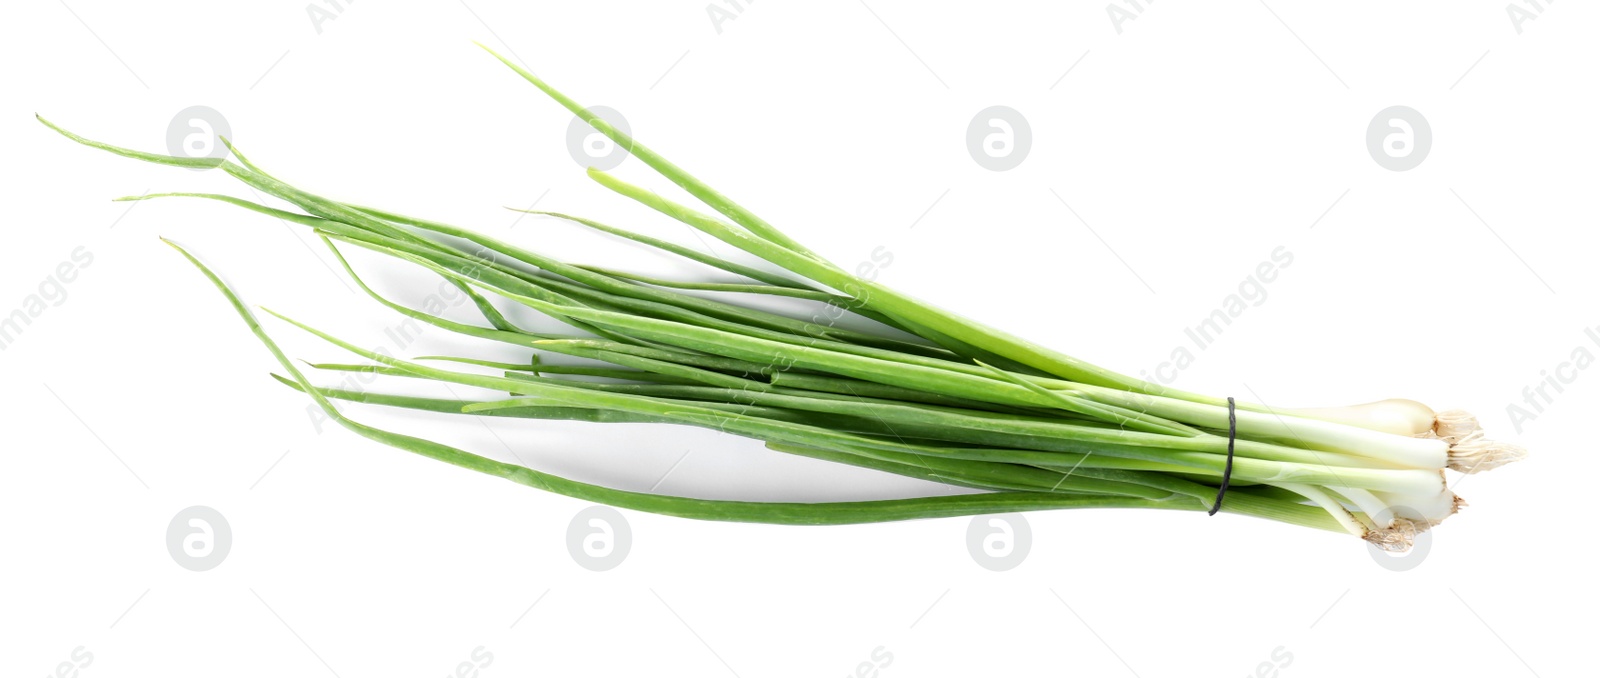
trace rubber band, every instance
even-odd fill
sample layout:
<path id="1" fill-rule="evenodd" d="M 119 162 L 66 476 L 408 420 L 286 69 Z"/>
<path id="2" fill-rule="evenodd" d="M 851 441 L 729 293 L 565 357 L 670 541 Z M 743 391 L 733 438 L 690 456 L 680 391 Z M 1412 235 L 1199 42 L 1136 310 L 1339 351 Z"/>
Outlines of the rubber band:
<path id="1" fill-rule="evenodd" d="M 1229 419 L 1227 454 L 1225 466 L 1220 485 L 1213 505 L 1207 515 L 1214 515 L 1221 509 L 1224 496 L 1228 489 L 1233 468 L 1236 433 L 1237 425 L 1236 420 L 1235 401 L 1231 396 L 1227 398 Z"/>

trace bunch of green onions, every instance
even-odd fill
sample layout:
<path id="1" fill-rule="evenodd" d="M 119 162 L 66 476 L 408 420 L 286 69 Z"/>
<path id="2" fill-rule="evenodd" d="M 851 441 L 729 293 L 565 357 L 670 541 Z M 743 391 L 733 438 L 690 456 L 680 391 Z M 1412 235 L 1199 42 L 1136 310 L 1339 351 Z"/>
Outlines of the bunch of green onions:
<path id="1" fill-rule="evenodd" d="M 1415 535 L 1456 512 L 1463 503 L 1447 487 L 1444 468 L 1473 474 L 1523 457 L 1520 447 L 1487 440 L 1472 416 L 1398 399 L 1340 409 L 1283 410 L 1180 391 L 1113 372 L 979 324 L 855 275 L 826 260 L 555 90 L 523 68 L 495 55 L 533 85 L 718 214 L 706 214 L 592 168 L 588 175 L 605 187 L 787 271 L 779 275 L 583 218 L 546 213 L 738 276 L 737 283 L 683 282 L 567 263 L 471 230 L 324 198 L 287 184 L 254 165 L 229 144 L 232 160 L 151 154 L 92 141 L 40 120 L 73 141 L 131 158 L 180 167 L 216 168 L 301 210 L 293 212 L 219 194 L 165 193 L 123 199 L 187 196 L 223 201 L 315 230 L 367 295 L 400 314 L 471 339 L 514 345 L 531 351 L 526 363 L 504 363 L 459 356 L 406 360 L 371 351 L 278 314 L 272 314 L 370 362 L 312 365 L 315 369 L 433 380 L 509 394 L 489 401 L 438 399 L 317 386 L 280 350 L 233 291 L 186 250 L 176 246 L 217 287 L 288 374 L 277 379 L 309 396 L 329 417 L 360 435 L 411 452 L 571 497 L 631 509 L 701 519 L 789 524 L 843 524 L 1065 508 L 1152 508 L 1193 511 L 1214 509 L 1351 534 L 1389 550 L 1404 550 Z M 974 489 L 979 493 L 878 501 L 791 503 L 708 500 L 627 491 L 582 483 L 353 421 L 332 404 L 335 400 L 476 416 L 691 425 L 761 440 L 774 450 Z M 338 248 L 359 247 L 408 262 L 455 285 L 482 311 L 483 325 L 458 322 L 393 302 L 366 286 Z M 798 298 L 864 317 L 875 329 L 855 330 L 738 305 L 724 293 Z M 525 306 L 574 328 L 571 335 L 536 334 L 510 322 L 491 300 Z M 579 358 L 583 365 L 542 364 L 535 351 Z"/>

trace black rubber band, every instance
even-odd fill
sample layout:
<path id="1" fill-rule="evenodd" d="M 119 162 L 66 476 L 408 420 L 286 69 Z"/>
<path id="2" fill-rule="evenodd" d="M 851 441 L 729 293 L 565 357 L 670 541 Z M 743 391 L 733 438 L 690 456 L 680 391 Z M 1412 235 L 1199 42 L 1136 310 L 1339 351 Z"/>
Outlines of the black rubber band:
<path id="1" fill-rule="evenodd" d="M 1236 432 L 1236 425 L 1235 402 L 1233 397 L 1227 397 L 1228 406 L 1229 422 L 1227 456 L 1223 476 L 1213 505 L 1207 515 L 1214 515 L 1221 509 L 1224 496 L 1228 489 L 1233 467 Z"/>

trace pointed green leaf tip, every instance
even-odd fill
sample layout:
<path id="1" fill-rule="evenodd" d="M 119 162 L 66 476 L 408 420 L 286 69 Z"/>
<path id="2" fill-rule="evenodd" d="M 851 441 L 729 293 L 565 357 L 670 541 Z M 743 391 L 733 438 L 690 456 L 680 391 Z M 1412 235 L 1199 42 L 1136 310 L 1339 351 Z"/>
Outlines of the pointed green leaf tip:
<path id="1" fill-rule="evenodd" d="M 36 112 L 36 119 L 44 125 L 69 139 L 80 144 L 122 156 L 159 164 L 174 166 L 207 169 L 217 167 L 224 163 L 225 159 L 207 157 L 191 158 L 143 152 L 88 139 L 67 130 L 44 118 Z"/>

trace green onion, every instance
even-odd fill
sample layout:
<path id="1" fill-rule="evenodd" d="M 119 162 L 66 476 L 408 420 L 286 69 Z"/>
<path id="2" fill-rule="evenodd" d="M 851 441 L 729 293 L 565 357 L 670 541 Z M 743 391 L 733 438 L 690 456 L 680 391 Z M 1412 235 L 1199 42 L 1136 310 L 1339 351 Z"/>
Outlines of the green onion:
<path id="1" fill-rule="evenodd" d="M 791 524 L 842 524 L 1069 508 L 1148 508 L 1198 512 L 1213 508 L 1226 476 L 1222 511 L 1359 536 L 1385 549 L 1399 550 L 1464 504 L 1446 485 L 1445 469 L 1473 474 L 1524 457 L 1521 447 L 1488 440 L 1472 415 L 1398 399 L 1345 408 L 1283 410 L 1172 389 L 1114 372 L 967 319 L 846 271 L 605 122 L 524 69 L 496 55 L 515 72 L 713 211 L 708 214 L 592 168 L 588 175 L 603 186 L 784 270 L 775 274 L 582 217 L 538 212 L 689 260 L 734 280 L 678 280 L 567 262 L 462 227 L 323 198 L 266 173 L 228 144 L 234 160 L 171 157 L 94 142 L 39 119 L 75 142 L 135 159 L 179 167 L 218 168 L 255 190 L 287 202 L 299 211 L 273 208 L 232 196 L 202 193 L 152 193 L 124 200 L 185 197 L 220 201 L 306 227 L 321 237 L 359 288 L 385 308 L 451 332 L 461 352 L 406 360 L 375 352 L 281 315 L 282 320 L 368 362 L 309 365 L 318 373 L 354 372 L 472 386 L 494 395 L 478 400 L 436 399 L 317 386 L 282 352 L 238 296 L 195 256 L 173 244 L 216 287 L 285 371 L 276 380 L 307 395 L 333 420 L 360 435 L 400 449 L 559 494 L 631 509 L 699 519 Z M 690 426 L 756 439 L 776 451 L 973 489 L 979 493 L 881 501 L 802 503 L 720 501 L 634 492 L 581 483 L 420 438 L 368 426 L 346 416 L 333 401 L 459 415 Z M 356 246 L 415 266 L 417 274 L 442 278 L 465 293 L 483 317 L 483 324 L 455 321 L 391 301 L 367 285 L 340 250 Z M 855 330 L 741 305 L 750 295 L 787 297 L 860 317 Z M 533 333 L 509 321 L 496 304 L 517 304 L 569 325 L 570 334 Z M 506 344 L 528 352 L 522 363 L 472 357 L 476 341 Z M 552 364 L 541 357 L 550 353 L 583 362 Z"/>

